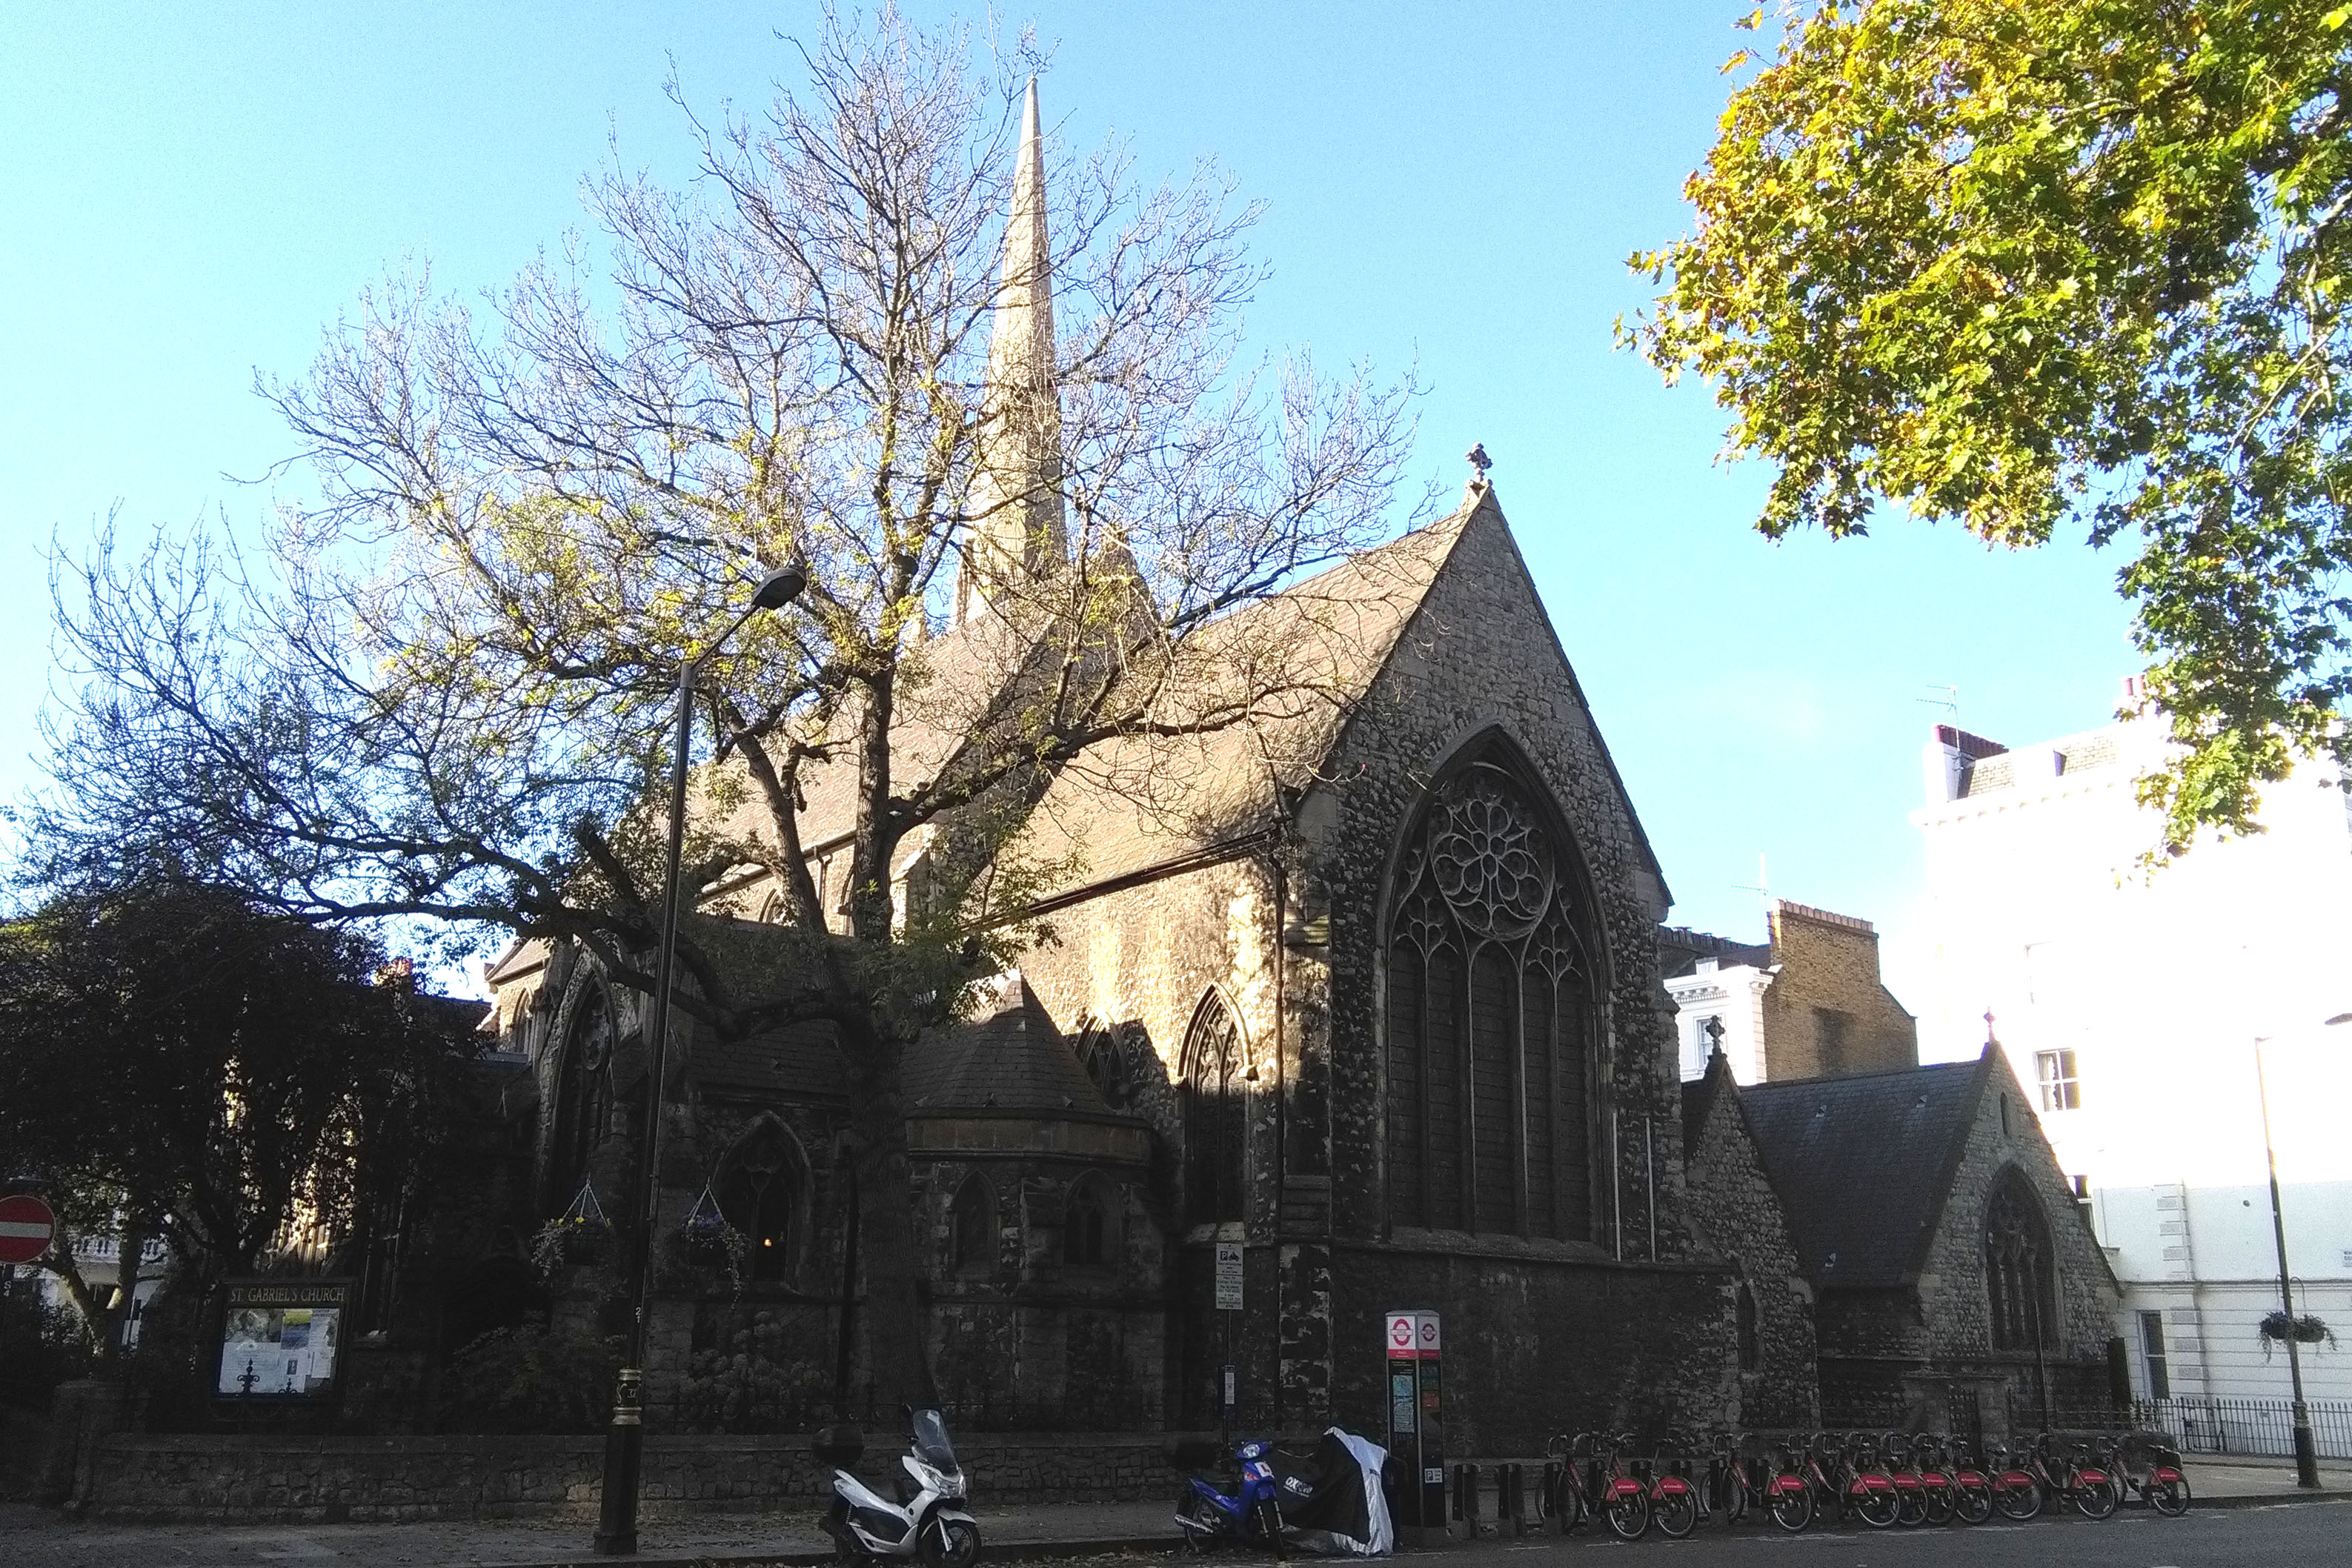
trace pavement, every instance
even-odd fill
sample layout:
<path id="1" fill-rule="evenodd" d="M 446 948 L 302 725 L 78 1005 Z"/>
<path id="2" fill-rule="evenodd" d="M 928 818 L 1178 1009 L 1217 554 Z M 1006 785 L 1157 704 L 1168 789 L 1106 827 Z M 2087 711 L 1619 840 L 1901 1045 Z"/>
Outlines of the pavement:
<path id="1" fill-rule="evenodd" d="M 75 1520 L 24 1503 L 0 1503 L 0 1564 L 7 1568 L 233 1568 L 281 1563 L 312 1568 L 535 1568 L 620 1562 L 708 1568 L 829 1563 L 832 1549 L 814 1513 L 710 1514 L 680 1508 L 649 1511 L 641 1530 L 641 1554 L 632 1559 L 595 1558 L 589 1552 L 593 1521 L 587 1516 L 383 1524 L 148 1524 Z M 2290 1463 L 2235 1458 L 2188 1467 L 2196 1505 L 2188 1520 L 2166 1521 L 2136 1506 L 2117 1514 L 2119 1563 L 2234 1563 L 2244 1542 L 2275 1539 L 2273 1555 L 2244 1557 L 2246 1563 L 2352 1563 L 2352 1467 L 2326 1466 L 2319 1493 L 2299 1491 Z M 1791 1538 L 1747 1529 L 1727 1533 L 1706 1527 L 1684 1549 L 1733 1553 L 1724 1561 L 1745 1560 L 1747 1542 L 1780 1563 L 1798 1542 L 1836 1540 L 1852 1545 L 1866 1563 L 2100 1562 L 2109 1560 L 2107 1528 L 2070 1518 L 2025 1525 L 1866 1534 L 1850 1529 Z M 1165 1554 L 1176 1544 L 1167 1500 L 978 1509 L 988 1559 L 1002 1562 Z M 1443 1550 L 1465 1563 L 1508 1554 L 1508 1568 L 1539 1568 L 1524 1555 L 1617 1545 L 1587 1530 L 1575 1536 L 1492 1537 Z M 2174 1550 L 2202 1542 L 2223 1554 Z"/>

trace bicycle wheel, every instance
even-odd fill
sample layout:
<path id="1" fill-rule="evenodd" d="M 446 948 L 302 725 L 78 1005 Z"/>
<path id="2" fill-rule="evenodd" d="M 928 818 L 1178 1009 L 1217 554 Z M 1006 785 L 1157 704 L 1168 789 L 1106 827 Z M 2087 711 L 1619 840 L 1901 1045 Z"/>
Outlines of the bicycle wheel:
<path id="1" fill-rule="evenodd" d="M 2112 1516 L 2116 1510 L 2119 1500 L 2117 1486 L 2112 1479 L 2102 1478 L 2082 1481 L 2074 1492 L 2074 1506 L 2085 1518 L 2103 1521 Z"/>
<path id="2" fill-rule="evenodd" d="M 1954 1516 L 1956 1505 L 1956 1488 L 1947 1476 L 1939 1483 L 1923 1488 L 1927 1524 L 1940 1526 L 1948 1523 Z"/>
<path id="3" fill-rule="evenodd" d="M 1748 1486 L 1743 1474 L 1737 1468 L 1725 1471 L 1721 1491 L 1720 1510 L 1726 1528 L 1739 1522 L 1748 1510 L 1749 1504 Z"/>
<path id="4" fill-rule="evenodd" d="M 1994 1507 L 2006 1518 L 2018 1521 L 2032 1521 L 2042 1511 L 2042 1500 L 2039 1484 L 2029 1480 L 2017 1483 L 1996 1482 L 1993 1493 Z"/>
<path id="5" fill-rule="evenodd" d="M 1958 1485 L 1954 1489 L 1953 1517 L 1962 1523 L 1972 1526 L 1981 1524 L 1990 1518 L 1994 1509 L 1993 1498 L 1990 1488 L 1982 1485 Z"/>
<path id="6" fill-rule="evenodd" d="M 1899 1506 L 1893 1489 L 1882 1489 L 1863 1486 L 1848 1489 L 1845 1500 L 1851 1510 L 1874 1529 L 1888 1529 L 1896 1523 Z"/>
<path id="7" fill-rule="evenodd" d="M 1613 1494 L 1602 1504 L 1602 1511 L 1612 1532 L 1621 1539 L 1630 1542 L 1639 1539 L 1647 1529 L 1652 1515 L 1647 1496 L 1638 1490 Z"/>
<path id="8" fill-rule="evenodd" d="M 1803 1531 L 1812 1521 L 1813 1506 L 1810 1486 L 1800 1486 L 1770 1493 L 1768 1503 L 1768 1510 L 1774 1523 L 1784 1531 L 1795 1533 Z"/>
<path id="9" fill-rule="evenodd" d="M 1698 1500 L 1695 1492 L 1685 1489 L 1664 1493 L 1651 1500 L 1651 1520 L 1664 1535 L 1674 1539 L 1685 1538 L 1692 1533 L 1698 1519 Z"/>
<path id="10" fill-rule="evenodd" d="M 2147 1487 L 2145 1496 L 2157 1511 L 2168 1517 L 2180 1517 L 2189 1510 L 2191 1501 L 2190 1486 L 2185 1479 L 2151 1480 Z"/>
<path id="11" fill-rule="evenodd" d="M 1897 1525 L 1906 1528 L 1916 1528 L 1928 1521 L 1928 1499 L 1926 1488 L 1898 1488 L 1895 1493 Z"/>

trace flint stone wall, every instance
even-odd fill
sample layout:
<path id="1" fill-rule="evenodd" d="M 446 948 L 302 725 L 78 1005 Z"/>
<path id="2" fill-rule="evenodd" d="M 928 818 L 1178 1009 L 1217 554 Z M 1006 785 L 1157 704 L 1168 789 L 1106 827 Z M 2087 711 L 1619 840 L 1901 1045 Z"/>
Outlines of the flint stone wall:
<path id="1" fill-rule="evenodd" d="M 593 1516 L 599 1503 L 604 1440 L 601 1436 L 450 1436 L 378 1437 L 118 1435 L 101 1439 L 89 1482 L 89 1512 L 95 1517 L 147 1521 L 338 1522 L 536 1516 Z M 1032 1502 L 1133 1500 L 1161 1495 L 1174 1486 L 1159 1434 L 970 1435 L 958 1440 L 974 1498 L 990 1506 Z M 650 1436 L 644 1447 L 642 1496 L 650 1510 L 690 1507 L 697 1511 L 814 1510 L 828 1493 L 828 1472 L 813 1458 L 805 1436 Z M 859 1470 L 870 1478 L 896 1466 L 900 1447 L 887 1438 L 871 1444 Z"/>

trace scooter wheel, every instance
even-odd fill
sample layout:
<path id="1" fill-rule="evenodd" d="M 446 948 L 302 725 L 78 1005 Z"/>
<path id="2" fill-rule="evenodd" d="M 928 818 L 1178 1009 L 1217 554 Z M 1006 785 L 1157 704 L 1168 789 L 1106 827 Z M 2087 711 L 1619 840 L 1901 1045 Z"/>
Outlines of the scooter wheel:
<path id="1" fill-rule="evenodd" d="M 1189 1489 L 1177 1500 L 1175 1512 L 1180 1520 L 1193 1521 L 1189 1525 L 1180 1525 L 1183 1552 L 1194 1555 L 1204 1555 L 1213 1549 L 1217 1537 L 1217 1524 L 1208 1514 L 1198 1494 Z"/>
<path id="2" fill-rule="evenodd" d="M 979 1555 L 981 1542 L 977 1525 L 968 1520 L 935 1520 L 922 1528 L 918 1541 L 918 1552 L 926 1568 L 972 1568 Z"/>

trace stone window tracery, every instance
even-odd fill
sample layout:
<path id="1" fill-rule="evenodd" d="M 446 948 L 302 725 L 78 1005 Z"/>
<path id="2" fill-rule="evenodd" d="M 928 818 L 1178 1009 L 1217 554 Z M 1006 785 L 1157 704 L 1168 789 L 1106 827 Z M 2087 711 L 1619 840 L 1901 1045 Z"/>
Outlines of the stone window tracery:
<path id="1" fill-rule="evenodd" d="M 2047 1340 L 2053 1275 L 2051 1239 L 2041 1206 L 2021 1175 L 2011 1166 L 1999 1180 L 1986 1217 L 1985 1260 L 1990 1304 L 1990 1329 L 1994 1350 L 2032 1351 Z"/>
<path id="2" fill-rule="evenodd" d="M 1192 1223 L 1223 1223 L 1245 1217 L 1247 1079 L 1244 1044 L 1237 1025 L 1222 997 L 1213 992 L 1202 998 L 1186 1040 L 1184 1113 L 1187 1213 Z"/>
<path id="3" fill-rule="evenodd" d="M 1429 804 L 1406 857 L 1388 942 L 1386 1142 L 1389 1213 L 1394 1225 L 1559 1238 L 1589 1237 L 1586 1074 L 1599 990 L 1595 928 L 1572 858 L 1524 785 L 1501 767 L 1484 761 L 1456 773 Z"/>
<path id="4" fill-rule="evenodd" d="M 1125 1110 L 1132 1103 L 1135 1086 L 1137 1044 L 1132 1027 L 1116 1030 L 1097 1024 L 1080 1029 L 1074 1047 L 1081 1065 L 1107 1105 L 1113 1110 Z"/>

